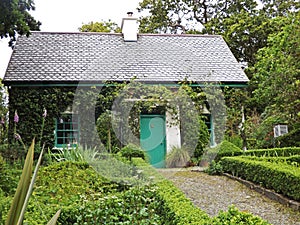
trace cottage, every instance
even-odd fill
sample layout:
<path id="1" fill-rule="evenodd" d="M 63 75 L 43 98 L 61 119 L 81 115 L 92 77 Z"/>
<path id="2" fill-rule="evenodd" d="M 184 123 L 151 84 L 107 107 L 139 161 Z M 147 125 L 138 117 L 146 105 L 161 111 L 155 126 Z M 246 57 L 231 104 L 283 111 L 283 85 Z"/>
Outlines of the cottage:
<path id="1" fill-rule="evenodd" d="M 17 126 L 21 133 L 34 134 L 38 137 L 43 107 L 48 109 L 48 119 L 44 131 L 45 135 L 50 146 L 62 147 L 68 144 L 76 144 L 82 140 L 84 136 L 82 121 L 87 120 L 88 114 L 81 115 L 72 108 L 74 104 L 74 94 L 78 89 L 107 87 L 114 82 L 128 82 L 133 79 L 145 85 L 159 85 L 167 87 L 177 87 L 180 82 L 187 81 L 197 88 L 210 84 L 221 86 L 241 87 L 246 85 L 248 79 L 221 36 L 215 35 L 200 35 L 142 34 L 137 33 L 136 18 L 125 18 L 122 23 L 123 33 L 87 33 L 83 32 L 71 33 L 45 32 L 34 32 L 28 37 L 20 36 L 13 51 L 3 82 L 8 87 L 9 95 L 10 116 L 12 117 L 16 109 L 20 115 L 20 121 Z M 153 159 L 152 164 L 156 164 L 164 160 L 166 153 L 174 146 L 180 146 L 180 130 L 178 125 L 165 126 L 170 118 L 167 113 L 163 114 L 152 113 L 140 116 L 140 129 L 141 145 L 147 150 Z M 214 145 L 213 116 L 209 115 L 207 123 L 211 133 L 211 140 Z M 209 113 L 208 107 L 204 107 L 204 112 Z M 14 125 L 11 121 L 11 131 Z"/>

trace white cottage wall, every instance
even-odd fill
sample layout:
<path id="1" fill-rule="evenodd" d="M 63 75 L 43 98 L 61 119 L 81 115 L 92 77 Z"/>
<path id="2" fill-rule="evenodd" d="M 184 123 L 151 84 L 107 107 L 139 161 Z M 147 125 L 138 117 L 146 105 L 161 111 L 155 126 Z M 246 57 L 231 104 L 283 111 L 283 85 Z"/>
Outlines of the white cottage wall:
<path id="1" fill-rule="evenodd" d="M 172 115 L 168 112 L 166 112 L 166 141 L 167 145 L 166 149 L 167 153 L 171 152 L 173 146 L 174 147 L 181 147 L 181 142 L 180 129 L 180 125 L 177 123 L 172 119 Z"/>

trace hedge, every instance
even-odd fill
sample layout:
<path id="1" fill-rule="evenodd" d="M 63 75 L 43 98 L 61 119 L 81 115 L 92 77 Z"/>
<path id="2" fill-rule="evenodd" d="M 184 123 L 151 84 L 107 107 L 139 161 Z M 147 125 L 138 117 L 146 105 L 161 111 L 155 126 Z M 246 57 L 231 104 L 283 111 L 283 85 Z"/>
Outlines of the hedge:
<path id="1" fill-rule="evenodd" d="M 210 218 L 205 212 L 194 206 L 190 200 L 186 198 L 183 192 L 173 185 L 173 183 L 165 179 L 143 160 L 139 158 L 133 158 L 133 163 L 138 167 L 145 173 L 146 177 L 151 177 L 155 178 L 154 183 L 155 181 L 158 188 L 157 193 L 162 203 L 160 211 L 163 217 L 164 217 L 164 221 L 168 221 L 170 225 L 171 224 L 176 224 L 180 225 L 187 224 L 209 224 Z"/>
<path id="2" fill-rule="evenodd" d="M 224 172 L 230 173 L 234 175 L 263 186 L 268 189 L 272 189 L 276 192 L 284 195 L 292 199 L 299 201 L 300 199 L 300 171 L 299 167 L 294 166 L 279 162 L 274 163 L 265 161 L 258 161 L 243 157 L 224 157 L 220 162 L 223 167 Z"/>
<path id="3" fill-rule="evenodd" d="M 214 147 L 210 149 L 205 153 L 204 157 L 207 157 L 208 160 L 211 161 L 213 160 L 217 162 L 218 161 L 223 157 L 228 156 L 237 156 L 242 154 L 242 150 L 238 147 L 230 142 L 225 140 L 215 147 Z"/>
<path id="4" fill-rule="evenodd" d="M 205 212 L 198 208 L 194 206 L 190 200 L 185 197 L 184 193 L 173 185 L 173 183 L 167 180 L 155 170 L 141 159 L 134 158 L 133 163 L 143 170 L 145 174 L 149 177 L 155 178 L 156 185 L 158 188 L 157 193 L 162 200 L 161 211 L 161 215 L 164 216 L 164 221 L 171 225 L 172 224 L 184 225 L 188 224 L 203 225 L 239 224 L 247 225 L 248 224 L 267 225 L 270 224 L 257 216 L 252 215 L 251 213 L 243 212 L 239 211 L 235 206 L 231 206 L 227 212 L 220 211 L 218 215 L 212 218 L 209 217 Z"/>
<path id="5" fill-rule="evenodd" d="M 265 161 L 275 163 L 285 163 L 296 166 L 300 166 L 300 155 L 292 155 L 294 156 L 286 157 L 267 157 L 249 156 L 241 156 L 241 158 L 244 158 L 252 160 L 261 161 Z"/>
<path id="6" fill-rule="evenodd" d="M 280 148 L 264 149 L 248 150 L 243 153 L 244 155 L 257 156 L 266 156 L 270 157 L 279 156 L 286 157 L 294 155 L 300 155 L 300 147 L 288 147 L 284 148 Z"/>

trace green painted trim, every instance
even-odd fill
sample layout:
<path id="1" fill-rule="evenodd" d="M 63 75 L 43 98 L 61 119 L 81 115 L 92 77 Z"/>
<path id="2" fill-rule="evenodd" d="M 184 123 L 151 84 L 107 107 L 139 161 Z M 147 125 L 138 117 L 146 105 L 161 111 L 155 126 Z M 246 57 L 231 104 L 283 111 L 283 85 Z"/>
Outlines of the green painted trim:
<path id="1" fill-rule="evenodd" d="M 67 123 L 72 124 L 72 129 L 65 129 L 59 130 L 58 127 L 58 119 L 60 118 L 55 118 L 55 125 L 54 146 L 57 148 L 62 148 L 75 147 L 79 145 L 80 133 L 80 119 L 78 113 L 77 116 L 77 129 L 73 129 L 73 120 L 70 122 Z M 58 137 L 57 134 L 58 132 L 62 132 L 64 133 L 69 131 L 76 131 L 78 135 L 78 138 L 77 143 L 74 143 L 69 146 L 66 144 L 58 144 L 58 139 L 66 139 L 66 137 Z M 71 117 L 76 114 L 69 113 L 64 114 L 62 115 L 71 115 Z M 68 138 L 73 138 L 73 136 L 72 136 Z M 64 124 L 68 124 L 66 123 L 64 122 Z"/>
<path id="2" fill-rule="evenodd" d="M 100 83 L 102 84 L 96 83 L 50 83 L 46 84 L 40 83 L 19 83 L 17 84 L 12 84 L 10 85 L 6 84 L 6 86 L 17 87 L 29 87 L 27 86 L 34 87 L 89 87 L 93 86 L 98 87 L 103 87 L 107 86 L 109 87 L 114 86 L 118 86 L 118 84 L 106 84 Z M 249 85 L 246 83 L 230 83 L 226 84 L 226 83 L 217 84 L 211 83 L 207 83 L 209 84 L 188 84 L 188 86 L 195 87 L 230 87 L 241 88 L 246 87 Z M 145 85 L 151 85 L 149 86 L 159 85 L 169 87 L 178 87 L 182 85 L 173 83 L 172 84 L 168 83 L 145 83 Z M 122 83 L 119 85 L 123 85 Z"/>

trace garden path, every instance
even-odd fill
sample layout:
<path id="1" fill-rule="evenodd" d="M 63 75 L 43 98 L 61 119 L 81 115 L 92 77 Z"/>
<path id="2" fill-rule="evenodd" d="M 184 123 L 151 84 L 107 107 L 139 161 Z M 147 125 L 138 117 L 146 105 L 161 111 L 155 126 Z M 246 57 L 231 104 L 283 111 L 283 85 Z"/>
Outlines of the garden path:
<path id="1" fill-rule="evenodd" d="M 230 205 L 235 205 L 239 210 L 249 212 L 262 218 L 272 224 L 277 225 L 300 225 L 300 211 L 296 211 L 277 202 L 273 201 L 240 183 L 225 176 L 209 176 L 208 174 L 201 172 L 193 172 L 182 169 L 182 171 L 178 171 L 167 169 L 163 169 L 158 171 L 172 182 L 185 193 L 188 198 L 197 206 L 208 213 L 211 217 L 217 215 L 220 210 L 226 211 Z"/>

